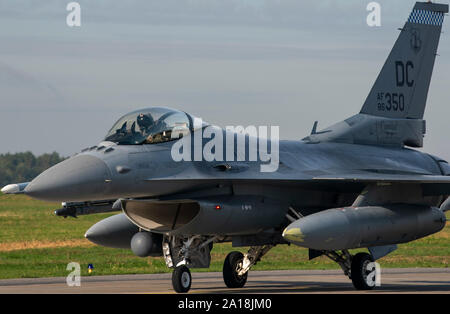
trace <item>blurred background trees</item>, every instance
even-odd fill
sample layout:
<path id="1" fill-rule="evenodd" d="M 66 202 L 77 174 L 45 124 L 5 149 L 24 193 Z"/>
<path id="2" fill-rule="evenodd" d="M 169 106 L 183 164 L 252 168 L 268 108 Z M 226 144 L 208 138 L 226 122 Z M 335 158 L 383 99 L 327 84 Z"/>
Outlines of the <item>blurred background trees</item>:
<path id="1" fill-rule="evenodd" d="M 61 156 L 56 152 L 43 154 L 37 157 L 32 152 L 20 152 L 22 153 L 9 154 L 11 153 L 4 154 L 0 154 L 0 187 L 1 187 L 7 184 L 14 183 L 26 182 L 30 181 L 46 169 L 64 160 L 66 158 Z"/>

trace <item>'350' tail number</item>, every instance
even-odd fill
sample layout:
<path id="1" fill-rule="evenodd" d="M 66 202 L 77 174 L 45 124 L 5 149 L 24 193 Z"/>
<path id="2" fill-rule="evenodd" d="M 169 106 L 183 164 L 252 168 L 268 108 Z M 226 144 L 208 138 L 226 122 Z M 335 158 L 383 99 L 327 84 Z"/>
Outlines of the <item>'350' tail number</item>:
<path id="1" fill-rule="evenodd" d="M 377 96 L 378 104 L 378 111 L 404 111 L 405 109 L 405 99 L 403 93 L 378 93 L 378 98 Z"/>

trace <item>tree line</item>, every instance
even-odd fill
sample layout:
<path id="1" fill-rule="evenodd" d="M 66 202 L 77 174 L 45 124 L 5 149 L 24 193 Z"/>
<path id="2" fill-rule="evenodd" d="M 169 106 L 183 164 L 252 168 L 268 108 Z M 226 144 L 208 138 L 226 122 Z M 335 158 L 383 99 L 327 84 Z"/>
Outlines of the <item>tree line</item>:
<path id="1" fill-rule="evenodd" d="M 22 152 L 20 153 L 14 153 L 0 154 L 0 188 L 7 184 L 25 182 L 29 182 L 43 171 L 52 166 L 64 160 L 66 158 L 61 156 L 56 152 L 44 154 L 36 157 L 32 152 Z"/>

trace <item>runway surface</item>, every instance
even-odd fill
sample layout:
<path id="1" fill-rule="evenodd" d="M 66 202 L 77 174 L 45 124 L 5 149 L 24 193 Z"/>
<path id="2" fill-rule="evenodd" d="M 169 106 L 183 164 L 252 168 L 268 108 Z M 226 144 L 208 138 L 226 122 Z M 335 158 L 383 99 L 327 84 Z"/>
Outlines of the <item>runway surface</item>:
<path id="1" fill-rule="evenodd" d="M 192 273 L 193 280 L 190 293 L 242 293 L 246 294 L 263 293 L 443 293 L 450 294 L 450 269 L 412 268 L 414 269 L 381 269 L 381 286 L 370 292 L 359 292 L 355 291 L 350 280 L 341 271 L 335 270 L 313 271 L 309 270 L 267 271 L 250 271 L 246 286 L 241 289 L 227 289 L 223 281 L 222 274 L 217 272 L 209 273 Z M 65 278 L 15 279 L 5 280 L 0 280 L 0 293 L 24 293 L 28 294 L 39 293 L 87 293 L 91 294 L 100 293 L 140 293 L 159 294 L 174 293 L 171 284 L 171 274 L 154 274 L 150 275 L 129 275 L 81 277 L 81 287 L 68 287 Z"/>

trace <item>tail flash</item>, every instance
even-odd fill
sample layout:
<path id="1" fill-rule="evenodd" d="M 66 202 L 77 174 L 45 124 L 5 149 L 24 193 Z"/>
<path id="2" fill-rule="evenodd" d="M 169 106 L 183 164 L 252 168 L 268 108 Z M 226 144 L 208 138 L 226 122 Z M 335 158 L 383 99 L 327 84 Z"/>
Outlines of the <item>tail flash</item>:
<path id="1" fill-rule="evenodd" d="M 364 104 L 360 113 L 389 118 L 399 118 L 422 119 L 424 114 L 425 106 L 443 22 L 445 13 L 449 11 L 448 5 L 428 2 L 417 2 L 398 38 Z"/>

